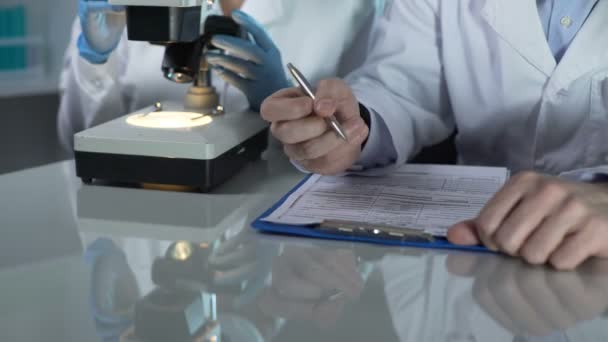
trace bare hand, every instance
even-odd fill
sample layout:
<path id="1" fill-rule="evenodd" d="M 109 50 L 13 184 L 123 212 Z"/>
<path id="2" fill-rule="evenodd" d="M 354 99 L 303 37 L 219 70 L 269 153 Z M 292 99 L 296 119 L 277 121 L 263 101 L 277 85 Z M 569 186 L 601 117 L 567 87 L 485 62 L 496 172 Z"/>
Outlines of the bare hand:
<path id="1" fill-rule="evenodd" d="M 285 154 L 309 171 L 321 174 L 335 174 L 348 170 L 357 160 L 361 152 L 361 146 L 367 137 L 369 129 L 360 116 L 358 103 L 351 90 L 346 83 L 338 79 L 322 80 L 317 87 L 316 102 L 304 95 L 302 91 L 296 88 L 284 89 L 272 95 L 263 102 L 261 108 L 261 114 L 264 119 L 271 123 L 271 132 L 277 139 L 283 143 Z M 329 127 L 323 119 L 335 115 L 345 131 L 349 142 L 342 141 Z"/>
<path id="2" fill-rule="evenodd" d="M 464 245 L 474 245 L 481 242 L 492 250 L 499 250 L 513 256 L 519 256 L 533 264 L 543 264 L 548 262 L 558 269 L 566 270 L 574 268 L 590 257 L 608 257 L 608 185 L 578 183 L 530 172 L 523 172 L 513 177 L 487 204 L 476 219 L 459 223 L 451 228 L 448 233 L 448 239 L 454 243 Z"/>

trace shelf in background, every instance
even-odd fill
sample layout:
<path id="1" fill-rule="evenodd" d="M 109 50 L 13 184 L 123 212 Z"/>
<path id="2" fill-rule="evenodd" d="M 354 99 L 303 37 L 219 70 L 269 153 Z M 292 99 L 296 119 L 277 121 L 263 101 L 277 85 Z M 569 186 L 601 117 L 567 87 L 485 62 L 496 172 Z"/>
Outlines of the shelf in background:
<path id="1" fill-rule="evenodd" d="M 13 81 L 0 81 L 0 98 L 40 95 L 58 93 L 59 91 L 59 86 L 56 77 L 50 77 L 46 79 L 30 80 L 19 80 L 17 79 Z"/>
<path id="2" fill-rule="evenodd" d="M 63 64 L 63 56 L 70 37 L 71 28 L 76 19 L 76 13 L 78 2 L 74 0 L 55 0 L 51 1 L 31 0 L 0 0 L 1 7 L 25 5 L 27 16 L 26 36 L 17 38 L 0 37 L 0 47 L 6 46 L 23 45 L 28 46 L 28 58 L 34 58 L 28 60 L 29 69 L 0 71 L 0 99 L 51 94 L 57 94 L 59 90 L 59 78 Z M 5 113 L 1 108 L 0 115 Z"/>
<path id="3" fill-rule="evenodd" d="M 0 38 L 0 46 L 23 45 L 43 45 L 44 41 L 43 37 L 39 36 L 27 36 L 29 37 L 9 38 Z"/>

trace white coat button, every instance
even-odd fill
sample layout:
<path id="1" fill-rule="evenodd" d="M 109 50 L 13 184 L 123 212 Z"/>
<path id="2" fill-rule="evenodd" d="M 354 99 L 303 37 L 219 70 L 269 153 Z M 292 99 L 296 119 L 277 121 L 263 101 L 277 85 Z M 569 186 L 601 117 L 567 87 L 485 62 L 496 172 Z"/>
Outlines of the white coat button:
<path id="1" fill-rule="evenodd" d="M 572 25 L 573 22 L 570 16 L 565 16 L 561 18 L 560 23 L 563 27 L 568 28 Z"/>

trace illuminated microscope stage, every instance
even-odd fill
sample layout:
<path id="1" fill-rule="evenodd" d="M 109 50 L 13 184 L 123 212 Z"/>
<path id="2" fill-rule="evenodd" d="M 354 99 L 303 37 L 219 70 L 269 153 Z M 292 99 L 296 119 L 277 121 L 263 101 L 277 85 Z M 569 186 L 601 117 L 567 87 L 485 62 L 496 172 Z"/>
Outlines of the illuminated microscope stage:
<path id="1" fill-rule="evenodd" d="M 175 103 L 163 103 L 163 111 L 157 111 L 151 106 L 101 125 L 76 134 L 74 143 L 77 175 L 87 183 L 96 180 L 131 183 L 148 183 L 190 186 L 206 191 L 230 178 L 249 162 L 260 158 L 267 145 L 268 124 L 261 119 L 258 113 L 248 111 L 234 112 L 213 116 L 183 110 L 183 105 Z"/>

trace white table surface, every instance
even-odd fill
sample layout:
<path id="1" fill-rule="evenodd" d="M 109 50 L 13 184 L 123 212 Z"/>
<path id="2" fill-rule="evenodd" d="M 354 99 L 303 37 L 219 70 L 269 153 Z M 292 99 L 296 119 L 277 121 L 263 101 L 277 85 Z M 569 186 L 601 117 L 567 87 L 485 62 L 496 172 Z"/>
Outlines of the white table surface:
<path id="1" fill-rule="evenodd" d="M 592 261 L 574 272 L 556 272 L 548 268 L 527 266 L 517 260 L 495 255 L 388 247 L 259 234 L 249 227 L 251 222 L 303 178 L 283 157 L 274 156 L 253 164 L 211 194 L 181 193 L 83 184 L 75 177 L 73 162 L 63 162 L 0 176 L 0 336 L 2 341 L 116 341 L 133 325 L 134 307 L 158 286 L 151 279 L 152 264 L 174 245 L 190 247 L 205 246 L 205 255 L 189 258 L 187 271 L 171 270 L 197 280 L 197 289 L 216 298 L 218 318 L 224 341 L 580 341 L 608 341 L 608 326 L 605 313 L 608 306 L 608 262 Z M 162 320 L 153 324 L 178 338 L 183 331 Z M 102 240 L 113 248 L 97 249 L 97 258 L 90 257 Z"/>

